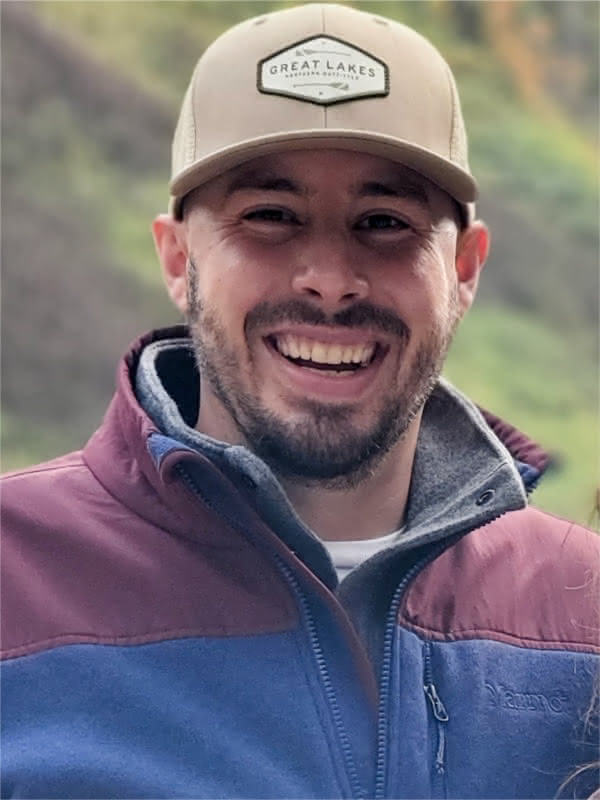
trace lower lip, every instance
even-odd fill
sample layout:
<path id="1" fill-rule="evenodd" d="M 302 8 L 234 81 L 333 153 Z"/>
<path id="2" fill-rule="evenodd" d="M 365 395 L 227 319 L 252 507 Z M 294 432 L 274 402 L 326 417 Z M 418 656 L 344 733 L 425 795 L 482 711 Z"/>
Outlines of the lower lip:
<path id="1" fill-rule="evenodd" d="M 376 355 L 373 361 L 367 366 L 350 373 L 346 371 L 340 374 L 332 374 L 328 371 L 299 366 L 290 361 L 278 352 L 274 346 L 265 341 L 265 347 L 275 362 L 285 384 L 311 399 L 344 402 L 351 402 L 360 399 L 363 394 L 373 383 L 374 378 L 382 362 L 382 354 Z"/>

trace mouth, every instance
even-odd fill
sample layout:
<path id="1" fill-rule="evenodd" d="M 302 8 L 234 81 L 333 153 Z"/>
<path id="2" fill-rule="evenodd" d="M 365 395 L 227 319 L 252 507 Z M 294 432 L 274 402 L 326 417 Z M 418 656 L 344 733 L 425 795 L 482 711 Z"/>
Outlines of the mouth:
<path id="1" fill-rule="evenodd" d="M 352 375 L 366 369 L 383 356 L 384 348 L 381 344 L 375 341 L 366 341 L 362 343 L 344 344 L 333 342 L 328 342 L 287 333 L 268 335 L 265 340 L 269 347 L 295 366 L 318 371 L 327 375 L 340 377 Z"/>

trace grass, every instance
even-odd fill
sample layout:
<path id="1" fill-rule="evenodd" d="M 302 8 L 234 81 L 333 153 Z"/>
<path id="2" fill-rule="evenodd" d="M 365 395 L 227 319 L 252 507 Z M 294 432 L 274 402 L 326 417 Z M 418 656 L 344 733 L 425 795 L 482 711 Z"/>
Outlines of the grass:
<path id="1" fill-rule="evenodd" d="M 5 472 L 22 469 L 33 464 L 51 459 L 71 450 L 81 447 L 87 440 L 92 431 L 84 432 L 82 424 L 78 425 L 77 431 L 70 429 L 68 442 L 58 430 L 47 424 L 43 425 L 32 421 L 24 420 L 17 416 L 4 411 L 2 415 L 1 435 L 1 470 Z"/>
<path id="2" fill-rule="evenodd" d="M 132 273 L 136 279 L 150 286 L 162 286 L 162 278 L 154 248 L 150 224 L 157 214 L 167 210 L 168 194 L 163 180 L 151 177 L 123 188 L 123 194 L 112 204 L 105 208 L 106 239 L 114 259 L 119 261 L 125 269 Z"/>
<path id="3" fill-rule="evenodd" d="M 534 504 L 549 511 L 586 523 L 592 518 L 599 477 L 598 393 L 597 372 L 590 343 L 567 341 L 555 330 L 533 318 L 508 309 L 483 307 L 473 309 L 457 336 L 445 370 L 446 376 L 478 403 L 511 422 L 539 443 L 555 457 L 557 467 L 547 475 L 533 495 Z"/>

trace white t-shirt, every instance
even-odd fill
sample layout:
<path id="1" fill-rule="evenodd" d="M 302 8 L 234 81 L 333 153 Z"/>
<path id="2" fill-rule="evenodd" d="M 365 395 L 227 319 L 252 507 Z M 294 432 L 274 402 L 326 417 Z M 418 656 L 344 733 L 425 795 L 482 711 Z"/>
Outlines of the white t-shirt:
<path id="1" fill-rule="evenodd" d="M 326 547 L 331 557 L 340 581 L 354 568 L 378 552 L 394 544 L 402 534 L 404 528 L 377 538 L 361 540 L 343 541 L 328 541 L 322 540 L 322 544 Z"/>

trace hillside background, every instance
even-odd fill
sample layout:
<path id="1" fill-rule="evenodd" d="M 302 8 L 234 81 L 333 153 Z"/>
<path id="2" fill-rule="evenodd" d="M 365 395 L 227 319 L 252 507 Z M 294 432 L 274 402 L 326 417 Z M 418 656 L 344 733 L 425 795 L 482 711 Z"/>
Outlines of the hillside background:
<path id="1" fill-rule="evenodd" d="M 163 292 L 150 235 L 151 218 L 166 207 L 170 141 L 179 103 L 196 60 L 208 42 L 235 21 L 291 4 L 279 2 L 4 2 L 0 2 L 2 89 L 2 453 L 4 470 L 25 465 L 82 445 L 100 420 L 112 391 L 116 361 L 133 337 L 151 327 L 179 320 Z M 417 2 L 375 2 L 350 4 L 412 24 L 440 47 L 456 73 L 470 136 L 472 166 L 482 186 L 479 213 L 491 226 L 493 245 L 477 304 L 458 335 L 445 374 L 481 404 L 508 419 L 542 443 L 555 457 L 555 468 L 532 498 L 538 506 L 591 523 L 598 483 L 598 122 L 599 4 L 592 2 L 460 2 L 424 0 Z"/>

